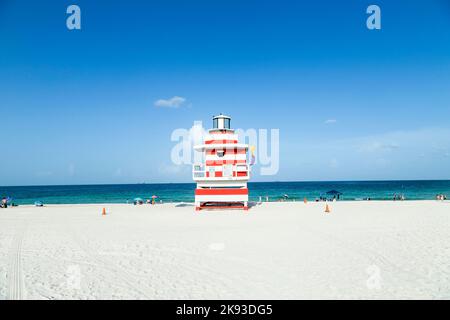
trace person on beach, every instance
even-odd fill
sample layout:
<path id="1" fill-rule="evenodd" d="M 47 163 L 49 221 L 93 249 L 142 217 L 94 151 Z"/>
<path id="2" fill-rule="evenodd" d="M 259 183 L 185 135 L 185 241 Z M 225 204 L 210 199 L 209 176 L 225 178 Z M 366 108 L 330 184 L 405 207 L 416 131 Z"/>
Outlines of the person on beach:
<path id="1" fill-rule="evenodd" d="M 1 207 L 3 208 L 7 208 L 7 200 L 4 196 L 1 201 Z"/>

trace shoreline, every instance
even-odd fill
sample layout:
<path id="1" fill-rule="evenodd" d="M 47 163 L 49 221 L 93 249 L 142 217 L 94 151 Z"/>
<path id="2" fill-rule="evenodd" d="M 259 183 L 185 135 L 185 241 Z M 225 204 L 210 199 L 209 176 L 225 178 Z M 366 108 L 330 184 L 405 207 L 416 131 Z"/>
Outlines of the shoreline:
<path id="1" fill-rule="evenodd" d="M 357 180 L 317 180 L 299 181 L 295 180 L 265 181 L 249 181 L 248 184 L 264 184 L 271 183 L 275 184 L 292 183 L 307 183 L 305 184 L 314 183 L 367 183 L 376 182 L 374 183 L 385 182 L 429 182 L 427 181 L 436 182 L 450 182 L 450 178 L 448 179 L 411 179 L 391 180 L 387 179 Z M 42 185 L 38 184 L 34 185 L 20 185 L 0 186 L 0 188 L 12 188 L 35 187 L 48 187 L 81 186 L 114 186 L 121 185 L 125 186 L 146 185 L 173 185 L 182 184 L 195 185 L 195 182 L 191 181 L 189 182 L 148 182 L 140 183 L 121 183 L 117 184 L 111 183 L 102 183 L 68 184 L 70 185 L 62 184 L 54 184 Z"/>
<path id="2" fill-rule="evenodd" d="M 122 205 L 135 207 L 154 207 L 166 205 L 172 205 L 185 204 L 189 206 L 191 205 L 194 206 L 194 202 L 182 201 L 171 202 L 155 203 L 154 205 L 145 203 L 140 205 L 134 205 L 133 203 L 111 202 L 87 203 L 44 203 L 44 207 L 66 206 L 122 206 Z M 357 203 L 403 203 L 401 202 L 410 203 L 415 202 L 446 203 L 450 203 L 450 199 L 445 200 L 427 199 L 421 199 L 389 200 L 347 200 L 343 200 L 333 201 L 312 201 L 308 200 L 307 202 L 308 204 L 315 203 L 320 204 Z M 253 201 L 249 201 L 253 206 L 257 206 L 263 204 L 300 204 L 304 205 L 303 200 L 297 201 L 265 201 L 259 202 Z M 16 206 L 8 206 L 8 209 L 12 208 L 27 207 L 37 207 L 33 204 L 20 204 Z"/>
<path id="3" fill-rule="evenodd" d="M 310 201 L 323 198 L 332 199 L 335 191 L 340 197 L 339 201 L 366 201 L 366 199 L 385 201 L 392 201 L 395 195 L 399 198 L 404 197 L 405 201 L 416 200 L 435 200 L 437 195 L 445 195 L 450 198 L 450 180 L 414 180 L 388 181 L 384 181 L 342 182 L 304 182 L 300 181 L 292 182 L 249 182 L 249 200 L 254 202 L 265 201 L 267 196 L 270 202 L 276 202 L 281 200 L 302 202 L 305 197 Z M 17 205 L 32 205 L 36 200 L 47 204 L 76 204 L 127 203 L 131 203 L 136 198 L 141 198 L 145 201 L 153 196 L 158 196 L 157 203 L 160 199 L 165 203 L 194 202 L 195 183 L 173 183 L 171 184 L 146 184 L 92 185 L 45 186 L 15 187 L 0 187 L 0 197 L 10 197 Z"/>

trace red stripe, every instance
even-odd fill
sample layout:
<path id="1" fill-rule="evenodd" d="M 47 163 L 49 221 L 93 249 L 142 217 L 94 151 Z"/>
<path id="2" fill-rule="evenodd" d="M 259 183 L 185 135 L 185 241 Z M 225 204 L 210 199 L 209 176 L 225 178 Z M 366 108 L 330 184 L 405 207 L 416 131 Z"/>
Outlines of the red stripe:
<path id="1" fill-rule="evenodd" d="M 242 189 L 196 189 L 195 191 L 195 195 L 248 195 L 248 190 L 249 189 L 246 188 Z"/>
<path id="2" fill-rule="evenodd" d="M 246 160 L 208 160 L 205 162 L 206 166 L 220 166 L 226 164 L 245 164 L 246 162 Z"/>
<path id="3" fill-rule="evenodd" d="M 231 129 L 227 129 L 219 130 L 221 129 L 216 129 L 213 131 L 208 132 L 211 134 L 226 134 L 232 132 L 233 132 L 235 131 Z"/>
<path id="4" fill-rule="evenodd" d="M 205 144 L 234 144 L 238 143 L 238 140 L 207 140 L 206 139 Z"/>
<path id="5" fill-rule="evenodd" d="M 232 149 L 225 148 L 227 149 L 223 150 L 225 151 L 224 155 L 228 155 L 233 154 L 231 155 L 240 154 L 246 154 L 246 149 L 244 148 L 236 150 L 236 148 Z M 210 150 L 206 150 L 206 155 L 216 155 L 217 149 L 212 149 Z"/>

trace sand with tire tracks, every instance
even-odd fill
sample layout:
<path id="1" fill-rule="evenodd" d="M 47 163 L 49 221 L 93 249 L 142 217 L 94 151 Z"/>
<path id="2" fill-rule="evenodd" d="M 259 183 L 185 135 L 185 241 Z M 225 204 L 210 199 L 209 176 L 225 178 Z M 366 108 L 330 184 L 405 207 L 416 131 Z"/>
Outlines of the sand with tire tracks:
<path id="1" fill-rule="evenodd" d="M 412 201 L 398 202 L 366 201 L 331 203 L 331 214 L 324 213 L 324 203 L 265 203 L 254 207 L 247 212 L 233 211 L 195 212 L 192 206 L 177 206 L 173 204 L 135 206 L 122 204 L 95 205 L 52 205 L 41 208 L 29 206 L 0 209 L 0 299 L 312 299 L 396 298 L 401 299 L 450 299 L 450 202 Z M 103 207 L 108 211 L 106 216 L 100 215 Z"/>

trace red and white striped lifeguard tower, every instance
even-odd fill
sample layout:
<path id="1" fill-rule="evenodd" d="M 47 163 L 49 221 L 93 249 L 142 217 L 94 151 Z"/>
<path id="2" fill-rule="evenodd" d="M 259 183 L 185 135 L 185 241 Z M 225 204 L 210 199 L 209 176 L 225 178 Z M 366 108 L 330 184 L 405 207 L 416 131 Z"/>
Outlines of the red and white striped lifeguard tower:
<path id="1" fill-rule="evenodd" d="M 205 138 L 204 144 L 200 145 L 194 146 L 194 150 L 203 152 L 204 156 L 204 164 L 193 164 L 193 178 L 197 185 L 195 192 L 195 202 L 196 210 L 220 208 L 240 208 L 248 211 L 248 193 L 247 182 L 250 176 L 250 171 L 246 160 L 247 156 L 248 145 L 238 143 L 238 136 L 230 127 L 231 118 L 221 114 L 213 117 L 213 128 L 209 130 L 208 134 Z"/>

